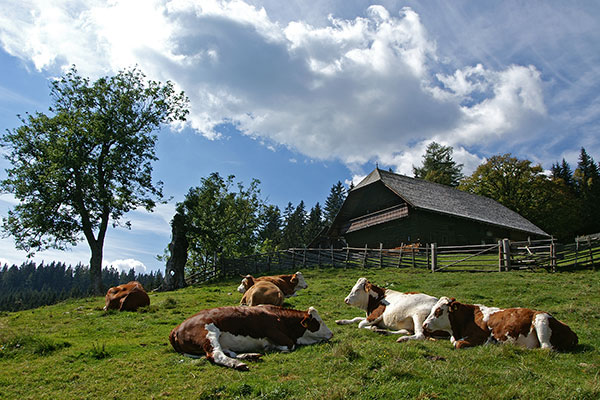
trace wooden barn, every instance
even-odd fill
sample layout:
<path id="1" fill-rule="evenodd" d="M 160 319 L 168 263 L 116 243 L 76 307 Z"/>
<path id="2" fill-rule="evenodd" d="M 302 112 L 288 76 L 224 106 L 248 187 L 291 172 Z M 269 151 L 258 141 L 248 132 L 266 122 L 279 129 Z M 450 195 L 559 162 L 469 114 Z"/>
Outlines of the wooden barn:
<path id="1" fill-rule="evenodd" d="M 520 215 L 491 199 L 461 191 L 451 187 L 401 175 L 381 170 L 377 168 L 348 193 L 346 200 L 325 236 L 321 236 L 319 245 L 326 246 L 330 243 L 344 243 L 351 247 L 362 247 L 377 248 L 382 244 L 384 248 L 392 248 L 405 244 L 418 242 L 442 245 L 454 245 L 494 243 L 501 239 L 522 240 L 548 238 L 548 234 Z"/>

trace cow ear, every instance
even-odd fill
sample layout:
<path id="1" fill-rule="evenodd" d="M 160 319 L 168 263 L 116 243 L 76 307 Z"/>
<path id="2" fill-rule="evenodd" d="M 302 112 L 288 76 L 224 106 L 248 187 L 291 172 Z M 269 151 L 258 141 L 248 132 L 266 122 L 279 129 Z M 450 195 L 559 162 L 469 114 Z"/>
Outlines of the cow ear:
<path id="1" fill-rule="evenodd" d="M 449 309 L 449 310 L 453 312 L 457 310 L 458 308 L 458 304 L 455 299 L 456 298 L 452 298 L 451 300 L 450 298 Z"/>
<path id="2" fill-rule="evenodd" d="M 309 315 L 303 318 L 301 322 L 301 326 L 305 327 L 303 328 L 308 328 L 308 324 L 309 324 L 311 318 L 313 318 Z"/>
<path id="3" fill-rule="evenodd" d="M 295 274 L 291 277 L 290 281 L 292 284 L 296 284 L 298 283 L 298 279 L 296 274 Z"/>
<path id="4" fill-rule="evenodd" d="M 367 281 L 364 286 L 365 291 L 367 292 L 371 291 L 372 286 L 370 282 Z"/>

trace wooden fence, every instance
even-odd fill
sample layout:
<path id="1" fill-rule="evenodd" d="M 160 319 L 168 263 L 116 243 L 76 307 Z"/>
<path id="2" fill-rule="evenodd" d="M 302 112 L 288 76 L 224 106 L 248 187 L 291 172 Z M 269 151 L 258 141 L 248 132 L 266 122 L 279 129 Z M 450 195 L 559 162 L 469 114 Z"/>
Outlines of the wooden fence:
<path id="1" fill-rule="evenodd" d="M 414 248 L 406 247 L 397 249 L 371 248 L 355 248 L 347 247 L 339 249 L 332 248 L 295 248 L 269 253 L 256 254 L 235 259 L 222 259 L 215 265 L 207 265 L 187 276 L 186 281 L 190 283 L 199 283 L 215 279 L 249 274 L 264 275 L 286 271 L 295 271 L 310 268 L 328 267 L 339 268 L 367 268 L 380 267 L 415 268 L 433 272 L 446 271 L 459 271 L 482 272 L 519 270 L 543 268 L 553 271 L 569 268 L 583 268 L 596 267 L 600 259 L 600 234 L 578 238 L 573 245 L 559 245 L 552 239 L 532 241 L 514 242 L 505 239 L 493 244 L 458 246 L 438 246 L 434 244 Z"/>

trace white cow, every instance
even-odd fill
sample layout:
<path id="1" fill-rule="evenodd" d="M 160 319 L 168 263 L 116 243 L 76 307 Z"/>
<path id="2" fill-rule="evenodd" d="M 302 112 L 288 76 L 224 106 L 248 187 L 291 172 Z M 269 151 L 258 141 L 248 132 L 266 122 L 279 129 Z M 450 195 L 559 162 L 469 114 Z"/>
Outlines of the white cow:
<path id="1" fill-rule="evenodd" d="M 380 333 L 391 334 L 404 334 L 396 341 L 401 342 L 412 340 L 421 340 L 426 338 L 422 325 L 438 299 L 429 295 L 418 293 L 403 293 L 388 289 L 381 288 L 371 283 L 364 277 L 359 279 L 345 299 L 344 303 L 360 308 L 366 312 L 366 317 L 357 317 L 350 320 L 335 320 L 338 325 L 352 324 L 358 322 L 358 327 L 373 330 Z M 447 332 L 434 332 L 429 336 L 437 336 L 448 337 Z"/>

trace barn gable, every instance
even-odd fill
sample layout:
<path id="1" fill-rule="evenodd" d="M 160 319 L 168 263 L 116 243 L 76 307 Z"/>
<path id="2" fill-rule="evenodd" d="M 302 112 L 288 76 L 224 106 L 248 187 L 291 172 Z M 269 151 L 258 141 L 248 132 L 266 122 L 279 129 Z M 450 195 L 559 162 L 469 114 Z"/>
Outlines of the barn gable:
<path id="1" fill-rule="evenodd" d="M 326 235 L 330 237 L 343 237 L 350 246 L 378 246 L 380 242 L 386 247 L 394 247 L 400 244 L 419 240 L 425 242 L 436 242 L 442 244 L 463 244 L 497 240 L 504 237 L 519 240 L 528 238 L 549 237 L 546 233 L 522 216 L 491 199 L 469 193 L 447 186 L 384 171 L 377 168 L 350 191 L 347 198 Z"/>

